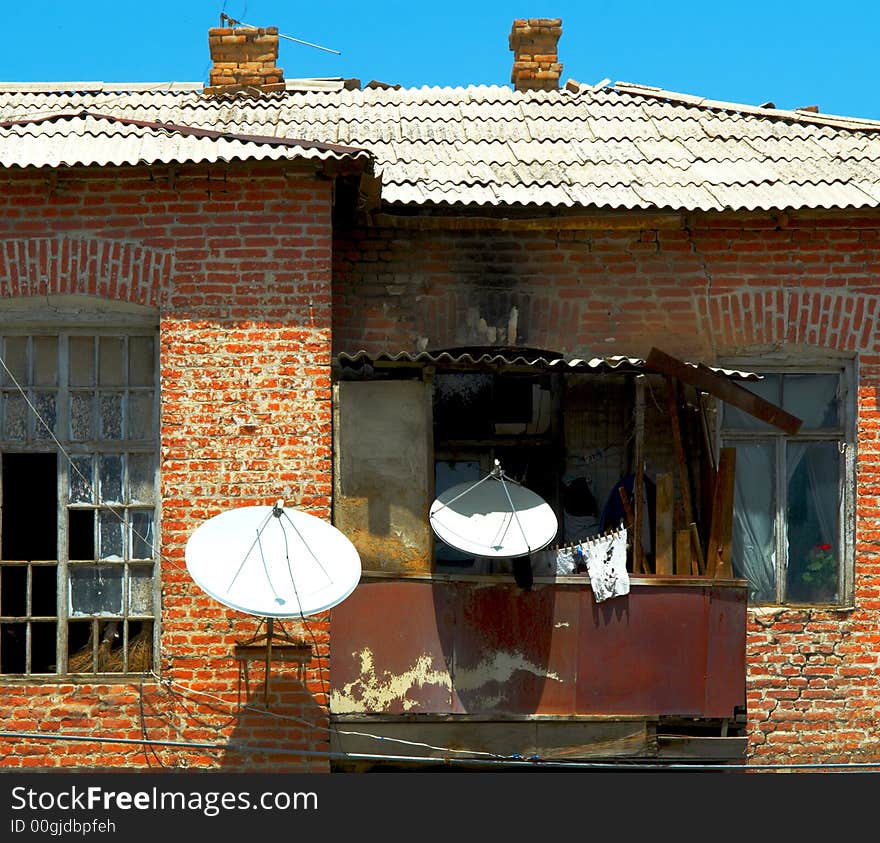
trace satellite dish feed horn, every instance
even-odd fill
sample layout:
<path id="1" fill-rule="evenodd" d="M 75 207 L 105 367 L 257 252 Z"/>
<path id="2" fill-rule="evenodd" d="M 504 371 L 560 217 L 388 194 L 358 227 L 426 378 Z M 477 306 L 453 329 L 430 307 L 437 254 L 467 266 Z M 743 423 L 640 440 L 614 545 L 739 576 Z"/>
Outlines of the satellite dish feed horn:
<path id="1" fill-rule="evenodd" d="M 187 569 L 194 581 L 210 596 L 232 609 L 265 618 L 267 633 L 237 644 L 236 655 L 244 659 L 264 657 L 266 665 L 265 694 L 268 707 L 269 664 L 272 658 L 305 664 L 312 654 L 309 646 L 275 630 L 275 620 L 302 618 L 328 610 L 349 596 L 359 582 L 361 574 L 360 558 L 353 544 L 330 523 L 301 511 L 285 509 L 283 499 L 272 506 L 248 506 L 227 510 L 202 523 L 189 538 L 185 551 Z"/>
<path id="2" fill-rule="evenodd" d="M 476 482 L 457 484 L 438 495 L 430 509 L 429 520 L 434 533 L 445 543 L 458 550 L 475 556 L 495 558 L 512 558 L 528 555 L 541 549 L 554 540 L 558 530 L 557 518 L 551 507 L 538 495 L 507 476 L 496 459 L 492 471 Z"/>

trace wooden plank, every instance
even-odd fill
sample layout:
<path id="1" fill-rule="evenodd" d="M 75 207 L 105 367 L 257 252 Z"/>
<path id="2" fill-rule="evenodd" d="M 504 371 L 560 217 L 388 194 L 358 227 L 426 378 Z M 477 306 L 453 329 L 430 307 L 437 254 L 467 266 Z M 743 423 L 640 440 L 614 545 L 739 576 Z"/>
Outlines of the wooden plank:
<path id="1" fill-rule="evenodd" d="M 692 544 L 690 529 L 683 530 L 677 530 L 675 534 L 675 550 L 674 571 L 676 575 L 690 575 L 694 572 L 692 568 L 693 563 Z"/>
<path id="2" fill-rule="evenodd" d="M 645 419 L 645 385 L 646 379 L 644 375 L 636 375 L 635 380 L 635 475 L 633 493 L 633 508 L 634 512 L 633 531 L 633 569 L 635 573 L 648 572 L 642 544 L 642 527 L 644 516 L 644 503 L 643 499 L 644 479 L 644 441 Z"/>
<path id="3" fill-rule="evenodd" d="M 735 448 L 726 447 L 721 449 L 713 500 L 712 516 L 706 562 L 707 568 L 706 572 L 710 577 L 732 578 L 731 548 L 736 452 Z"/>
<path id="4" fill-rule="evenodd" d="M 699 425 L 702 435 L 702 450 L 699 461 L 700 469 L 700 498 L 698 527 L 700 535 L 705 540 L 709 535 L 712 502 L 716 480 L 716 472 L 714 446 L 710 432 L 706 412 L 706 399 L 715 400 L 701 392 L 700 398 Z"/>
<path id="5" fill-rule="evenodd" d="M 634 522 L 634 515 L 631 503 L 624 486 L 618 487 L 618 492 L 625 514 L 625 525 L 631 532 Z"/>
<path id="6" fill-rule="evenodd" d="M 634 517 L 633 509 L 626 491 L 623 486 L 618 486 L 618 494 L 622 504 L 625 515 L 625 525 L 627 529 L 629 537 L 627 552 L 632 551 L 633 545 L 632 541 Z M 631 561 L 631 568 L 634 574 L 638 572 L 636 566 L 634 551 Z"/>
<path id="7" fill-rule="evenodd" d="M 702 364 L 694 367 L 663 352 L 656 348 L 652 348 L 646 360 L 646 366 L 656 372 L 676 378 L 716 397 L 771 425 L 779 428 L 790 434 L 798 433 L 802 425 L 802 420 L 790 414 L 782 408 L 740 386 L 726 377 L 713 371 Z"/>
<path id="8" fill-rule="evenodd" d="M 656 504 L 655 527 L 655 573 L 659 575 L 672 575 L 674 570 L 673 541 L 673 479 L 670 473 L 658 473 L 656 477 Z"/>
<path id="9" fill-rule="evenodd" d="M 677 381 L 667 374 L 665 378 L 667 389 L 667 405 L 671 426 L 674 451 L 679 477 L 682 512 L 682 519 L 679 523 L 686 525 L 694 520 L 692 510 L 689 474 L 681 437 Z"/>
<path id="10" fill-rule="evenodd" d="M 706 574 L 706 562 L 702 551 L 702 547 L 696 523 L 692 521 L 689 526 L 689 531 L 691 535 L 692 559 L 692 573 L 700 575 Z"/>

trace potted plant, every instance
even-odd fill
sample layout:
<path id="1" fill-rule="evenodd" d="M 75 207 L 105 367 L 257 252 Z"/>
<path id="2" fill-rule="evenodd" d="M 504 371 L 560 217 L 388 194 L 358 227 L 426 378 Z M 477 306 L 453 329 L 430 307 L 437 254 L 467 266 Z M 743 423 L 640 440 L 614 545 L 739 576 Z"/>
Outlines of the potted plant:
<path id="1" fill-rule="evenodd" d="M 812 600 L 823 601 L 830 601 L 835 598 L 838 585 L 838 566 L 837 559 L 830 544 L 825 543 L 814 546 L 807 555 L 807 560 L 800 573 L 800 578 L 806 592 Z"/>

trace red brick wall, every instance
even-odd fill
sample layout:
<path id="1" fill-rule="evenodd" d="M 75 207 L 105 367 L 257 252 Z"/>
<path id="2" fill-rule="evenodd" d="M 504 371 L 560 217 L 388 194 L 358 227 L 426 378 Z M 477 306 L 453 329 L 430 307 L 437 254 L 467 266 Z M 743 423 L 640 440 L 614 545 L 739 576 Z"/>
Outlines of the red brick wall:
<path id="1" fill-rule="evenodd" d="M 876 724 L 880 718 L 880 605 L 878 544 L 880 424 L 877 393 L 880 358 L 876 327 L 880 264 L 880 215 L 854 213 L 835 215 L 711 215 L 694 217 L 686 228 L 639 231 L 527 232 L 368 230 L 338 233 L 334 251 L 334 351 L 419 350 L 478 344 L 516 344 L 550 349 L 581 357 L 612 354 L 645 355 L 653 344 L 678 356 L 710 362 L 721 356 L 773 346 L 836 349 L 858 356 L 859 370 L 855 608 L 830 611 L 785 610 L 768 616 L 751 612 L 747 645 L 750 758 L 756 763 L 880 761 Z"/>
<path id="2" fill-rule="evenodd" d="M 33 170 L 3 176 L 0 192 L 0 297 L 76 292 L 155 306 L 160 330 L 163 626 L 161 678 L 96 685 L 47 682 L 26 684 L 0 683 L 0 723 L 4 730 L 126 739 L 282 748 L 289 754 L 54 740 L 0 738 L 0 766 L 141 767 L 308 770 L 328 770 L 326 696 L 329 675 L 326 615 L 308 620 L 318 651 L 299 678 L 293 665 L 273 664 L 270 713 L 263 712 L 263 665 L 251 662 L 246 675 L 232 656 L 235 643 L 256 633 L 255 621 L 210 599 L 193 583 L 185 569 L 184 548 L 189 535 L 206 518 L 234 505 L 269 504 L 280 498 L 317 516 L 328 517 L 331 491 L 330 314 L 330 183 L 305 170 L 292 175 L 273 165 L 120 170 L 82 169 L 58 173 L 57 181 Z"/>

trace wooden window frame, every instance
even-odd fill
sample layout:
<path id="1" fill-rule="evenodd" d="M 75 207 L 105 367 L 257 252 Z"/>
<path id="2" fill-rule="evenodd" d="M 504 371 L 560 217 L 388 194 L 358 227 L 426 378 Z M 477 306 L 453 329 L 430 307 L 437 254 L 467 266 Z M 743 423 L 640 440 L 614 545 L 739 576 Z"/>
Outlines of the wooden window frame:
<path id="1" fill-rule="evenodd" d="M 6 337 L 26 337 L 31 361 L 34 337 L 57 337 L 57 376 L 55 385 L 38 388 L 55 392 L 55 435 L 62 448 L 47 435 L 38 439 L 31 433 L 39 422 L 32 419 L 25 441 L 6 438 L 3 416 L 0 412 L 0 453 L 56 453 L 57 559 L 44 563 L 57 565 L 56 646 L 55 672 L 38 674 L 30 671 L 33 663 L 28 634 L 25 673 L 0 673 L 0 683 L 11 684 L 23 681 L 84 681 L 121 682 L 141 673 L 129 664 L 129 631 L 133 624 L 146 625 L 144 648 L 148 648 L 146 662 L 155 671 L 159 663 L 160 561 L 158 552 L 160 529 L 159 466 L 159 338 L 155 315 L 112 308 L 113 321 L 98 318 L 98 309 L 90 309 L 77 327 L 61 322 L 48 325 L 13 319 L 0 332 L 0 353 L 5 354 Z M 88 565 L 119 566 L 122 572 L 122 605 L 120 613 L 74 614 L 70 605 L 69 578 L 72 569 Z M 91 503 L 69 500 L 73 458 L 91 458 L 93 468 L 102 456 L 120 455 L 122 501 L 101 501 L 95 488 L 91 489 Z M 68 552 L 68 513 L 79 510 L 93 510 L 94 559 L 70 560 Z M 70 383 L 70 338 L 93 337 L 94 383 L 80 387 Z M 90 669 L 71 672 L 69 662 L 69 623 L 91 623 L 93 660 Z M 102 671 L 97 661 L 98 632 L 108 624 L 121 625 L 122 651 L 122 670 Z M 123 356 L 121 384 L 101 385 L 98 355 L 102 338 L 120 338 Z M 129 368 L 129 350 L 132 337 L 143 337 L 152 340 L 152 383 L 133 384 Z M 74 440 L 70 424 L 71 395 L 76 392 L 91 393 L 94 410 L 91 438 Z M 152 486 L 151 501 L 126 499 L 130 456 L 147 455 L 153 466 L 146 476 Z M 124 526 L 122 559 L 101 558 L 100 527 L 101 513 L 113 512 Z M 102 391 L 120 394 L 121 437 L 115 439 L 101 438 L 100 398 Z M 140 439 L 130 438 L 130 408 L 133 395 L 152 396 L 150 434 Z M 140 511 L 152 514 L 152 553 L 149 558 L 134 557 L 132 514 Z M 132 575 L 153 567 L 148 598 L 149 612 L 130 613 Z M 1 392 L 21 394 L 5 371 L 0 372 Z M 0 560 L 0 570 L 14 563 L 32 565 L 41 564 L 35 560 Z M 29 396 L 34 388 L 31 383 L 19 383 Z M 31 603 L 27 604 L 27 618 L 19 619 L 31 624 Z M 89 482 L 98 485 L 95 472 Z M 32 575 L 28 574 L 28 601 Z M 14 620 L 2 617 L 0 623 Z"/>
<path id="2" fill-rule="evenodd" d="M 840 541 L 840 576 L 837 600 L 831 604 L 834 608 L 848 608 L 854 605 L 856 463 L 857 391 L 857 359 L 835 354 L 820 356 L 808 353 L 795 356 L 769 352 L 760 358 L 738 358 L 722 363 L 750 370 L 762 375 L 821 374 L 836 374 L 839 378 L 839 400 L 840 420 L 837 428 L 802 430 L 792 434 L 768 425 L 766 429 L 750 430 L 725 427 L 724 402 L 718 402 L 718 416 L 716 428 L 716 443 L 719 453 L 721 446 L 755 442 L 773 443 L 776 475 L 774 529 L 776 558 L 776 593 L 774 602 L 752 603 L 754 607 L 763 606 L 805 608 L 820 608 L 830 604 L 797 602 L 786 598 L 788 543 L 786 513 L 787 497 L 785 458 L 788 443 L 837 441 L 840 455 L 838 524 Z"/>

